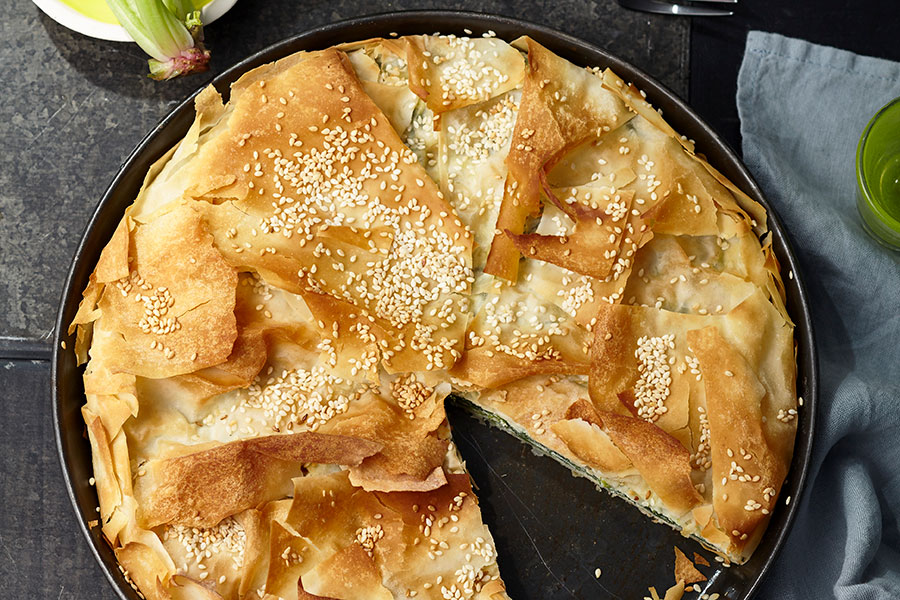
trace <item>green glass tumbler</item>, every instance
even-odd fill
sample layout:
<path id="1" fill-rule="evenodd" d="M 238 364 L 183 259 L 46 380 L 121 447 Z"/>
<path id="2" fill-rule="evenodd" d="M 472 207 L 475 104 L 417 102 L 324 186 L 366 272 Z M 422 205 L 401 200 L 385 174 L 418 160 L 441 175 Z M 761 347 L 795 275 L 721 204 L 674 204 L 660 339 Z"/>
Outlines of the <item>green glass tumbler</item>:
<path id="1" fill-rule="evenodd" d="M 900 251 L 900 98 L 896 98 L 880 109 L 872 118 L 864 129 L 857 148 L 856 169 L 858 187 L 857 194 L 857 206 L 864 226 L 868 233 L 883 245 L 895 251 Z"/>

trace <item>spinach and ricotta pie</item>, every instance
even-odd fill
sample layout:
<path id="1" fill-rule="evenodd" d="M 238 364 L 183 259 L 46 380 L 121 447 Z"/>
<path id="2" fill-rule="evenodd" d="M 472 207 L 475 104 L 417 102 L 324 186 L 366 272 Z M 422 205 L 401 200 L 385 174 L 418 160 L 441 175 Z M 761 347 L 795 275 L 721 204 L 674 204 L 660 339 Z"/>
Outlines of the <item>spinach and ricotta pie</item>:
<path id="1" fill-rule="evenodd" d="M 227 104 L 212 86 L 196 96 L 196 117 L 186 136 L 148 171 L 143 187 L 100 256 L 72 326 L 84 371 L 84 417 L 91 444 L 102 531 L 139 594 L 152 599 L 506 599 L 495 548 L 445 416 L 444 401 L 451 396 L 480 416 L 731 561 L 745 562 L 759 542 L 789 467 L 796 430 L 796 373 L 793 330 L 763 208 L 706 163 L 636 89 L 608 70 L 576 67 L 527 37 L 515 41 L 435 35 L 376 39 L 293 55 L 248 72 L 232 85 Z"/>

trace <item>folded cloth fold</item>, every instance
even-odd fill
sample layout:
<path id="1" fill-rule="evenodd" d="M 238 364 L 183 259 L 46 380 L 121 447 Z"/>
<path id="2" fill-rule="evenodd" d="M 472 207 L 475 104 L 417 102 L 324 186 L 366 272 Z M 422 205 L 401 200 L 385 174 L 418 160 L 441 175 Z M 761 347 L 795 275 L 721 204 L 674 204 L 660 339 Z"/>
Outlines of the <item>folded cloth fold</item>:
<path id="1" fill-rule="evenodd" d="M 855 150 L 866 121 L 883 105 L 900 94 L 900 64 L 776 35 L 754 31 L 749 34 L 738 79 L 737 105 L 741 122 L 744 160 L 787 227 L 798 255 L 809 291 L 821 373 L 819 406 L 812 467 L 798 517 L 785 547 L 764 584 L 760 598 L 865 600 L 900 599 L 900 304 L 900 255 L 881 247 L 864 232 L 855 205 Z"/>

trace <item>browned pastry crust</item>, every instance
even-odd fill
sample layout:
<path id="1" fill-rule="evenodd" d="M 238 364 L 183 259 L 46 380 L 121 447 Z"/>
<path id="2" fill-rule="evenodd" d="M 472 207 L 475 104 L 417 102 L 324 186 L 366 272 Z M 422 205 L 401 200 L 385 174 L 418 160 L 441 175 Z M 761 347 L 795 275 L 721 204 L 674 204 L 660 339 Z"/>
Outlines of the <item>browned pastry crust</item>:
<path id="1" fill-rule="evenodd" d="M 626 107 L 606 93 L 598 93 L 603 83 L 589 73 L 558 57 L 529 38 L 521 40 L 528 53 L 528 71 L 525 78 L 520 107 L 507 162 L 509 173 L 496 227 L 508 236 L 495 235 L 485 272 L 514 281 L 518 270 L 519 255 L 511 236 L 524 233 L 527 218 L 539 212 L 541 204 L 542 176 L 560 160 L 565 151 L 602 132 L 614 128 L 629 118 Z"/>
<path id="2" fill-rule="evenodd" d="M 211 527 L 227 517 L 284 496 L 284 482 L 299 474 L 298 463 L 357 465 L 382 449 L 380 444 L 356 437 L 337 436 L 310 432 L 299 432 L 237 441 L 204 449 L 189 447 L 174 449 L 175 455 L 148 460 L 143 467 L 148 472 L 138 480 L 134 495 L 141 506 L 138 521 L 143 527 L 152 528 L 162 524 L 174 524 L 195 527 Z"/>
<path id="3" fill-rule="evenodd" d="M 675 566 L 674 570 L 676 582 L 683 582 L 686 584 L 690 584 L 698 582 L 706 581 L 707 577 L 702 574 L 679 548 L 675 546 L 674 550 L 675 556 Z M 706 566 L 709 566 L 707 562 Z"/>

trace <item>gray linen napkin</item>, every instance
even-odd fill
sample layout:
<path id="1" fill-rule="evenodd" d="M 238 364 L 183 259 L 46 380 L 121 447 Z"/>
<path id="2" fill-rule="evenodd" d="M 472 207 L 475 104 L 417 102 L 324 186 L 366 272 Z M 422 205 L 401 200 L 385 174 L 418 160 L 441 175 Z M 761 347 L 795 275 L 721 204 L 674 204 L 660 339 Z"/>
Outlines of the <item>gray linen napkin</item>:
<path id="1" fill-rule="evenodd" d="M 855 206 L 855 150 L 860 135 L 869 118 L 883 105 L 900 94 L 900 64 L 843 51 L 777 35 L 753 31 L 749 34 L 738 80 L 737 104 L 741 121 L 744 160 L 789 230 L 808 286 L 819 353 L 821 378 L 820 399 L 812 468 L 798 517 L 785 547 L 759 595 L 766 599 L 900 599 L 900 296 L 900 256 L 881 247 L 862 230 Z"/>

